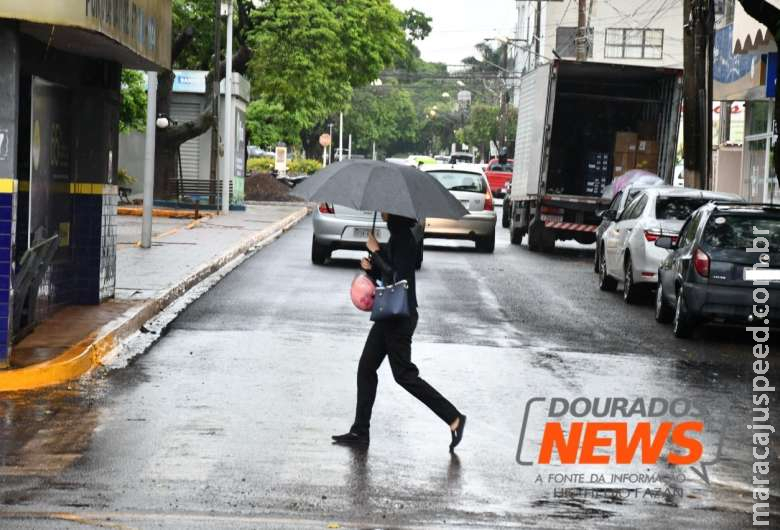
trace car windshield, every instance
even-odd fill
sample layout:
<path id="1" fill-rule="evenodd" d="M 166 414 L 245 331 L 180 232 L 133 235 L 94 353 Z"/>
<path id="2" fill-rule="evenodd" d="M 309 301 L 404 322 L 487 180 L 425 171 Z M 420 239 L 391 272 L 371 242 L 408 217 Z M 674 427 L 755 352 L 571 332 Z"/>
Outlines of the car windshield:
<path id="1" fill-rule="evenodd" d="M 780 216 L 742 215 L 736 215 L 720 214 L 716 212 L 709 220 L 702 236 L 702 242 L 711 247 L 722 249 L 745 249 L 753 246 L 753 242 L 758 235 L 758 231 L 765 231 L 763 237 L 768 239 L 770 247 L 769 251 L 773 253 L 780 252 Z"/>
<path id="2" fill-rule="evenodd" d="M 489 169 L 490 171 L 499 172 L 512 172 L 513 168 L 512 164 L 509 163 L 505 164 L 495 163 L 490 165 Z"/>
<path id="3" fill-rule="evenodd" d="M 450 191 L 462 191 L 482 193 L 486 191 L 484 180 L 481 174 L 457 171 L 434 171 L 429 173 L 446 188 Z"/>
<path id="4" fill-rule="evenodd" d="M 685 220 L 700 207 L 708 203 L 711 199 L 692 197 L 658 197 L 656 201 L 656 218 L 660 220 Z"/>

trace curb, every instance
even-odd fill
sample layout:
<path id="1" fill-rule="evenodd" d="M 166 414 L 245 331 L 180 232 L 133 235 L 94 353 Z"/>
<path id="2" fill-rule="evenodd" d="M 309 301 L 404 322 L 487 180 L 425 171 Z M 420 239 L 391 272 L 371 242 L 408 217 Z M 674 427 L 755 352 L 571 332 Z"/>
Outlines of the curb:
<path id="1" fill-rule="evenodd" d="M 294 226 L 309 214 L 309 208 L 302 207 L 283 219 L 274 223 L 251 237 L 235 245 L 219 256 L 204 264 L 191 274 L 156 297 L 148 300 L 141 305 L 132 309 L 73 346 L 58 356 L 42 363 L 23 368 L 0 371 L 0 392 L 28 390 L 59 384 L 79 377 L 100 364 L 104 356 L 116 348 L 122 340 L 138 330 L 147 322 L 179 298 L 190 289 L 241 255 L 254 248 L 269 243 Z"/>

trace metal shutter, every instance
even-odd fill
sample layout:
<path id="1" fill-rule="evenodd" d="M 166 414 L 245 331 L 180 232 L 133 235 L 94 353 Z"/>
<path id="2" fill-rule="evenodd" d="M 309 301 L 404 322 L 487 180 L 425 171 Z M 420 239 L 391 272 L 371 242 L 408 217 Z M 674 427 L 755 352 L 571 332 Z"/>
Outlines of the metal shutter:
<path id="1" fill-rule="evenodd" d="M 182 144 L 180 148 L 182 171 L 182 178 L 187 179 L 199 179 L 199 137 L 195 137 Z M 175 121 L 179 123 L 190 121 L 197 118 L 201 112 L 201 103 L 196 99 L 184 99 L 180 97 L 171 102 L 171 118 Z"/>

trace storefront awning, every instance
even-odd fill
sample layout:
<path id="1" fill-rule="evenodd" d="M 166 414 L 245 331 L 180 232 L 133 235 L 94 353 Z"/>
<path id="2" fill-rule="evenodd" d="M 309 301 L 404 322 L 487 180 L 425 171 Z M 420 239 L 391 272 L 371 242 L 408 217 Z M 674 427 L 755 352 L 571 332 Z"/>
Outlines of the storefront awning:
<path id="1" fill-rule="evenodd" d="M 42 40 L 51 46 L 75 53 L 114 60 L 130 67 L 157 70 L 170 67 L 171 51 L 171 0 L 43 0 L 21 1 L 0 2 L 0 19 L 12 19 L 20 21 L 20 30 Z"/>
<path id="2" fill-rule="evenodd" d="M 735 4 L 733 43 L 733 50 L 734 54 L 760 54 L 778 51 L 773 37 L 767 28 L 747 14 L 738 0 Z M 766 0 L 771 4 L 780 8 L 780 0 Z"/>

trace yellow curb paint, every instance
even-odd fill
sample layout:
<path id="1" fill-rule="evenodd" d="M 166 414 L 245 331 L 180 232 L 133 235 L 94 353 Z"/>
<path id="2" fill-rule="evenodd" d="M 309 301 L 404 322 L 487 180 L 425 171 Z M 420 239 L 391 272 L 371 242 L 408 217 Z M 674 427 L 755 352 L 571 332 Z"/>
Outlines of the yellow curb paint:
<path id="1" fill-rule="evenodd" d="M 0 178 L 0 193 L 4 193 L 8 194 L 17 191 L 18 182 L 16 179 L 8 178 Z"/>

